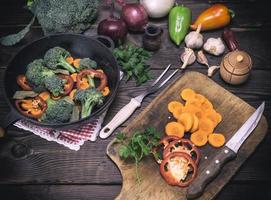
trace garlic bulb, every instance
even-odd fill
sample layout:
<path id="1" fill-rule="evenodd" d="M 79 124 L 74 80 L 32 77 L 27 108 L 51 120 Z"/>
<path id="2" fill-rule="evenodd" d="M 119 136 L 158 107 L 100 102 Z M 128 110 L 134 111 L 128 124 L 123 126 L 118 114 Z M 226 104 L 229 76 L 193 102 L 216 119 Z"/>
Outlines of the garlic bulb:
<path id="1" fill-rule="evenodd" d="M 196 60 L 196 56 L 193 50 L 189 48 L 185 48 L 185 51 L 181 54 L 180 58 L 183 63 L 189 65 L 193 64 Z"/>
<path id="2" fill-rule="evenodd" d="M 193 31 L 188 34 L 185 38 L 185 43 L 188 48 L 194 49 L 198 49 L 202 47 L 203 43 L 203 36 L 204 35 L 200 34 L 201 25 L 199 25 L 196 31 Z"/>
<path id="3" fill-rule="evenodd" d="M 212 66 L 208 68 L 208 76 L 211 77 L 215 74 L 215 72 L 221 67 L 219 66 Z"/>
<path id="4" fill-rule="evenodd" d="M 224 53 L 225 50 L 225 46 L 221 39 L 222 38 L 209 38 L 206 42 L 203 47 L 205 51 L 213 55 L 218 56 Z"/>

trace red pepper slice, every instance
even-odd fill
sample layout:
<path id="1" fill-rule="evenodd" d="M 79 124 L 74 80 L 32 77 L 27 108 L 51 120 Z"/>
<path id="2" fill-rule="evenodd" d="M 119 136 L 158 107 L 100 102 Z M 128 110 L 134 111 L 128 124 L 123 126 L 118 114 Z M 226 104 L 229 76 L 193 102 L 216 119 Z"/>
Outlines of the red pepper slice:
<path id="1" fill-rule="evenodd" d="M 170 143 L 176 140 L 178 140 L 181 138 L 174 136 L 166 136 L 160 140 L 157 146 L 152 149 L 152 152 L 157 163 L 161 165 L 163 152 Z"/>
<path id="2" fill-rule="evenodd" d="M 71 76 L 67 75 L 62 74 L 58 75 L 60 78 L 66 80 L 66 82 L 64 86 L 64 91 L 63 96 L 68 94 L 72 91 L 74 84 L 74 82 Z"/>
<path id="3" fill-rule="evenodd" d="M 172 141 L 165 149 L 163 153 L 163 158 L 165 158 L 170 154 L 173 152 L 180 152 L 188 154 L 194 161 L 196 165 L 197 163 L 198 165 L 200 158 L 200 153 L 198 149 L 190 140 L 184 139 L 180 139 L 178 140 Z"/>
<path id="4" fill-rule="evenodd" d="M 95 70 L 91 69 L 87 69 L 80 71 L 80 74 L 79 72 L 76 78 L 77 82 L 77 88 L 80 89 L 81 89 L 80 85 L 81 85 L 82 80 L 85 76 L 90 75 L 93 77 L 99 78 L 100 80 L 100 84 L 98 88 L 96 88 L 100 91 L 102 91 L 107 85 L 107 76 L 103 73 L 100 71 Z"/>
<path id="5" fill-rule="evenodd" d="M 41 97 L 38 96 L 34 98 L 20 100 L 16 100 L 15 103 L 16 107 L 20 113 L 28 117 L 35 118 L 40 118 L 47 108 L 47 104 L 46 103 Z"/>
<path id="6" fill-rule="evenodd" d="M 17 78 L 17 83 L 23 90 L 28 91 L 32 91 L 33 90 L 29 84 L 28 83 L 26 79 L 26 76 L 24 75 L 18 75 Z"/>
<path id="7" fill-rule="evenodd" d="M 162 161 L 162 162 L 160 166 L 160 172 L 161 174 L 168 184 L 182 187 L 186 187 L 195 179 L 197 172 L 197 167 L 195 163 L 190 157 L 190 156 L 185 153 L 178 152 L 174 152 L 170 154 Z"/>

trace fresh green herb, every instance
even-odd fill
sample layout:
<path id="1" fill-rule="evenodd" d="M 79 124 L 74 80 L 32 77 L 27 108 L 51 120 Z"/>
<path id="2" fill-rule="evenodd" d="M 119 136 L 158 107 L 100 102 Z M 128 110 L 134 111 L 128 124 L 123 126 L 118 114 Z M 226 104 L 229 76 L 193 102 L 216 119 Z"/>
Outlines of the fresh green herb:
<path id="1" fill-rule="evenodd" d="M 139 163 L 142 159 L 143 158 L 151 154 L 152 154 L 152 149 L 156 146 L 157 146 L 161 136 L 162 135 L 158 132 L 157 132 L 155 128 L 151 127 L 148 127 L 150 128 L 146 128 L 143 132 L 138 131 L 134 133 L 132 137 L 126 141 L 126 139 L 123 133 L 119 133 L 116 137 L 117 141 L 122 143 L 122 144 L 119 149 L 119 154 L 120 158 L 124 160 L 131 159 L 135 162 L 136 168 L 136 179 L 139 184 L 140 182 L 140 175 L 138 170 L 139 164 Z"/>
<path id="2" fill-rule="evenodd" d="M 151 77 L 149 70 L 149 65 L 145 62 L 151 57 L 150 53 L 142 48 L 136 46 L 132 44 L 125 45 L 127 46 L 122 45 L 114 50 L 113 53 L 117 60 L 119 65 L 120 65 L 126 76 L 125 78 L 127 82 L 132 76 L 136 79 L 137 85 L 140 85 L 144 83 L 148 80 L 152 78 Z"/>

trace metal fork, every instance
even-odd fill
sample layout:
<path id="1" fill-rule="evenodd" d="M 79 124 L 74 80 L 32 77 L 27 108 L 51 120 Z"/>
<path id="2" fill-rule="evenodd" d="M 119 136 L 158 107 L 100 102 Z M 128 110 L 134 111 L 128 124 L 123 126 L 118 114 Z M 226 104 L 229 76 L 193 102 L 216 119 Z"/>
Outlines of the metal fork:
<path id="1" fill-rule="evenodd" d="M 164 76 L 171 66 L 171 64 L 170 63 L 167 67 L 159 77 L 149 86 L 146 90 L 136 97 L 131 99 L 131 101 L 118 112 L 114 117 L 100 132 L 99 136 L 104 139 L 110 136 L 117 127 L 118 127 L 128 119 L 138 107 L 140 107 L 142 102 L 145 97 L 153 93 L 154 93 L 167 83 L 178 71 L 180 69 L 177 69 L 171 74 L 161 83 L 158 86 L 158 83 L 161 79 Z"/>

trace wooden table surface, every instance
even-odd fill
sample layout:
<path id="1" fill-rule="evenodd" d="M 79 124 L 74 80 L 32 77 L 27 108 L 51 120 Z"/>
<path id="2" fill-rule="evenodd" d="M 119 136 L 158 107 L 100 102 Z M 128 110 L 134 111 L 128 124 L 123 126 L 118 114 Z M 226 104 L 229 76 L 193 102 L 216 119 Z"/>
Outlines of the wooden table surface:
<path id="1" fill-rule="evenodd" d="M 0 199 L 40 200 L 55 199 L 78 199 L 82 200 L 97 199 L 112 199 L 117 196 L 121 188 L 122 178 L 118 170 L 104 152 L 106 147 L 113 137 L 104 140 L 98 139 L 96 143 L 86 142 L 79 151 L 73 151 L 53 142 L 49 142 L 34 135 L 13 127 L 9 127 L 6 137 L 0 139 Z M 184 0 L 180 2 L 192 9 L 193 19 L 204 9 L 215 2 L 223 2 L 236 12 L 236 16 L 231 25 L 242 48 L 250 54 L 254 63 L 252 75 L 246 83 L 240 86 L 231 86 L 222 81 L 217 73 L 213 79 L 219 84 L 255 107 L 259 105 L 262 101 L 266 101 L 265 115 L 270 123 L 271 111 L 271 39 L 271 16 L 270 12 L 271 4 L 261 0 Z M 262 143 L 229 183 L 216 198 L 220 200 L 259 199 L 271 199 L 271 137 L 269 133 Z M 2 0 L 0 8 L 0 36 L 15 32 L 21 29 L 29 22 L 32 16 L 27 10 L 23 9 L 26 0 Z M 0 119 L 7 114 L 9 109 L 3 97 L 3 74 L 10 59 L 21 47 L 42 36 L 40 25 L 36 23 L 27 36 L 20 44 L 12 47 L 0 47 Z M 179 64 L 179 55 L 183 48 L 177 48 L 169 41 L 167 31 L 164 32 L 162 48 L 154 54 L 150 61 L 153 75 L 157 77 L 168 63 L 172 63 L 176 68 Z M 107 123 L 123 105 L 128 103 L 130 98 L 144 90 L 147 84 L 137 88 L 134 81 L 127 82 L 122 81 L 116 99 L 112 105 L 106 118 Z M 146 107 L 157 94 L 147 97 L 142 106 L 130 120 Z M 128 35 L 128 40 L 141 45 L 141 35 Z M 221 36 L 221 30 L 204 33 L 205 38 L 210 37 L 217 37 Z M 195 64 L 188 69 L 206 73 L 206 68 L 198 64 Z M 166 30 L 167 27 L 167 19 L 152 21 Z M 216 65 L 220 63 L 221 57 L 214 57 L 208 56 L 210 63 Z M 105 16 L 107 12 L 102 11 L 98 21 Z M 93 35 L 96 34 L 96 25 L 93 25 Z M 128 121 L 120 128 L 124 127 L 130 122 Z M 270 127 L 267 132 L 271 133 Z"/>

